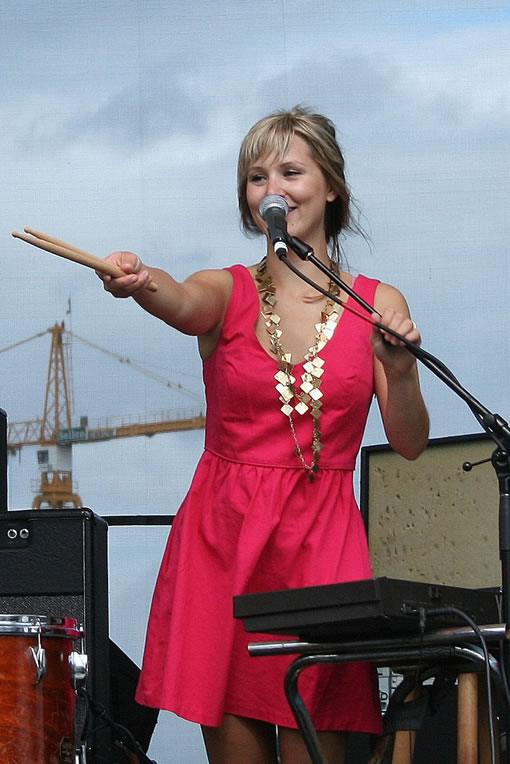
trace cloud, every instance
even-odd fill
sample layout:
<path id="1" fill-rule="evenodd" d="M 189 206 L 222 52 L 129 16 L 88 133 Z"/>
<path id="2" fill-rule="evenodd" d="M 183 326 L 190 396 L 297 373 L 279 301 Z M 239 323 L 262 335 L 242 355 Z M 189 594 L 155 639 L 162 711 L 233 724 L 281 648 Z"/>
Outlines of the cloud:
<path id="1" fill-rule="evenodd" d="M 136 151 L 149 149 L 152 145 L 176 135 L 203 136 L 207 126 L 206 116 L 201 105 L 188 95 L 175 78 L 175 73 L 163 66 L 146 72 L 140 72 L 139 78 L 120 91 L 112 94 L 104 105 L 100 105 L 94 113 L 79 118 L 65 127 L 64 140 L 85 137 L 110 144 L 113 150 Z"/>

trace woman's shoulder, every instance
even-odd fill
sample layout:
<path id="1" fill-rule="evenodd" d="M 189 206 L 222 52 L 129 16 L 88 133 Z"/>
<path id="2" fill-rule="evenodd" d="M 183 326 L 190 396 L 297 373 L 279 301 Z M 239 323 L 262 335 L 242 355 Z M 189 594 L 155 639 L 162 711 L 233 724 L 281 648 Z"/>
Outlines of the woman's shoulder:
<path id="1" fill-rule="evenodd" d="M 184 284 L 200 289 L 204 289 L 213 294 L 222 295 L 227 304 L 233 288 L 233 274 L 226 269 L 217 269 L 206 269 L 194 272 L 185 279 Z"/>
<path id="2" fill-rule="evenodd" d="M 236 264 L 219 269 L 211 269 L 198 271 L 191 275 L 187 280 L 207 286 L 223 294 L 226 299 L 226 305 L 230 305 L 238 299 L 244 299 L 254 288 L 254 280 L 251 268 L 240 264 Z"/>
<path id="3" fill-rule="evenodd" d="M 345 272 L 341 271 L 340 275 L 345 284 L 353 290 L 357 294 L 371 304 L 375 301 L 375 293 L 380 283 L 378 279 L 372 278 L 360 273 L 354 274 L 350 272 Z"/>
<path id="4" fill-rule="evenodd" d="M 386 307 L 394 307 L 397 311 L 408 314 L 409 310 L 407 302 L 401 291 L 393 285 L 383 282 L 379 282 L 375 292 L 375 306 L 378 312 L 382 312 Z"/>
<path id="5" fill-rule="evenodd" d="M 215 268 L 213 269 L 205 269 L 196 271 L 187 277 L 185 281 L 189 282 L 192 281 L 196 281 L 218 283 L 222 282 L 227 284 L 232 282 L 231 268 Z"/>
<path id="6" fill-rule="evenodd" d="M 257 266 L 249 267 L 239 264 L 235 264 L 224 267 L 212 269 L 206 269 L 194 272 L 185 281 L 198 281 L 229 285 L 231 287 L 233 281 L 247 279 L 252 276 Z"/>
<path id="7" fill-rule="evenodd" d="M 258 269 L 260 265 L 260 263 L 256 263 L 248 266 L 240 266 L 254 279 Z"/>

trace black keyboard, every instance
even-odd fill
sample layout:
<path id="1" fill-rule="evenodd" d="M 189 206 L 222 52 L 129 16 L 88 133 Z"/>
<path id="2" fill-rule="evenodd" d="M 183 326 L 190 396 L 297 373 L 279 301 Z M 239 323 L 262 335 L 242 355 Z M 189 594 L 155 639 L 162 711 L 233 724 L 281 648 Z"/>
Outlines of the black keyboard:
<path id="1" fill-rule="evenodd" d="M 426 616 L 426 611 L 438 608 L 455 608 L 466 614 L 478 625 L 500 624 L 499 589 L 470 589 L 381 577 L 360 581 L 242 595 L 234 597 L 234 616 L 243 620 L 246 631 L 287 635 L 314 641 L 333 640 L 338 637 L 373 634 L 387 635 L 419 633 L 423 623 L 425 630 L 467 625 L 466 620 L 454 613 L 446 613 L 438 617 Z"/>

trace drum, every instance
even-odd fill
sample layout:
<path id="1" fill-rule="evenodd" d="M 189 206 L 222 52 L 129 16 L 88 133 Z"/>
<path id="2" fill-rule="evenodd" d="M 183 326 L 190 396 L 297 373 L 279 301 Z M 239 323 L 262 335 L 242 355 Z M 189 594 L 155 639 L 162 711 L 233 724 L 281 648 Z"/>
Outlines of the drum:
<path id="1" fill-rule="evenodd" d="M 74 643 L 81 635 L 75 619 L 44 616 L 22 615 L 0 615 L 0 761 L 11 764 L 75 764 L 74 722 L 75 714 L 75 662 Z"/>

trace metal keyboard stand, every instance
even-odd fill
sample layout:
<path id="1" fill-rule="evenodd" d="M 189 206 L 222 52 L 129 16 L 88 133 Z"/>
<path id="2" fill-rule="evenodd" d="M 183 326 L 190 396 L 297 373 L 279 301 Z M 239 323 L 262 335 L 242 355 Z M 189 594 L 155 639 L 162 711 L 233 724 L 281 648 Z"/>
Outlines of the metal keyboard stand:
<path id="1" fill-rule="evenodd" d="M 354 641 L 324 642 L 308 642 L 300 640 L 251 643 L 248 647 L 251 656 L 296 654 L 301 655 L 290 664 L 285 681 L 285 692 L 313 764 L 328 764 L 304 702 L 298 690 L 298 678 L 302 671 L 312 665 L 332 663 L 370 662 L 380 666 L 402 668 L 449 663 L 459 667 L 459 673 L 471 665 L 474 673 L 484 667 L 485 659 L 479 648 L 479 640 L 474 630 L 468 627 L 459 627 L 426 632 L 422 635 L 411 635 L 403 637 L 367 638 Z M 486 643 L 509 643 L 510 631 L 504 623 L 478 627 Z M 502 689 L 502 681 L 497 662 L 489 652 L 491 676 Z"/>

